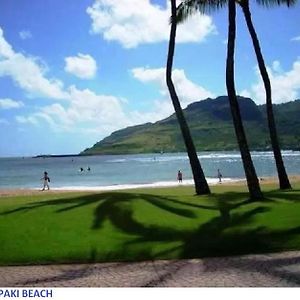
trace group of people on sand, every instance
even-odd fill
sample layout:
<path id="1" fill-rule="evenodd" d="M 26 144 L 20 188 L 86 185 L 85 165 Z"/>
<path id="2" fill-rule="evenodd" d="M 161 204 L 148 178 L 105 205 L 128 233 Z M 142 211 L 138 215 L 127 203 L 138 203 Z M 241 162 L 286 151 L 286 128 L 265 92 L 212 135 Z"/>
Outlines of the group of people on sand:
<path id="1" fill-rule="evenodd" d="M 41 179 L 42 181 L 43 179 L 43 187 L 42 191 L 43 191 L 47 188 L 48 191 L 51 188 L 49 187 L 50 177 L 49 178 L 48 174 L 45 170 L 44 175 Z M 182 183 L 183 179 L 183 174 L 180 169 L 177 174 L 177 179 L 179 183 Z M 220 169 L 218 169 L 217 172 L 217 176 L 219 180 L 219 184 L 220 183 L 222 182 L 222 175 L 220 171 Z M 80 171 L 81 172 L 85 171 L 84 170 L 81 166 Z M 90 167 L 89 168 L 88 166 L 87 171 L 90 171 Z"/>
<path id="2" fill-rule="evenodd" d="M 183 175 L 180 169 L 177 174 L 177 179 L 179 183 L 182 183 L 183 179 Z M 222 181 L 222 175 L 220 171 L 220 169 L 218 169 L 217 172 L 217 177 L 219 181 L 220 184 Z"/>
<path id="3" fill-rule="evenodd" d="M 49 185 L 50 181 L 50 177 L 48 176 L 48 172 L 45 171 L 43 177 L 40 179 L 43 180 L 43 186 L 42 191 L 46 190 L 44 189 L 50 190 L 50 186 Z M 88 165 L 87 171 L 91 171 L 91 169 Z M 81 172 L 85 171 L 84 170 L 81 166 L 80 171 Z"/>

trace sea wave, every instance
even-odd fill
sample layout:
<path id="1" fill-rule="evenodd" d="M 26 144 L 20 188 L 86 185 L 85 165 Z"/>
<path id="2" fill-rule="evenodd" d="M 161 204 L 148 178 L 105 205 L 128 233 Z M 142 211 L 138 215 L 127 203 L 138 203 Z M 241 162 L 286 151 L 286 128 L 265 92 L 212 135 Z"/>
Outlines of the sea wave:
<path id="1" fill-rule="evenodd" d="M 149 183 L 126 184 L 115 185 L 99 186 L 68 186 L 56 187 L 52 188 L 52 190 L 56 190 L 85 191 L 106 191 L 121 190 L 141 188 L 151 188 L 168 187 L 189 186 L 194 184 L 194 181 L 191 179 L 186 179 L 188 180 L 184 180 L 181 184 L 175 181 L 164 181 Z M 243 180 L 245 180 L 241 178 L 224 178 L 223 177 L 222 182 L 237 182 Z M 207 182 L 211 185 L 215 185 L 219 183 L 217 178 L 207 178 Z"/>
<path id="2" fill-rule="evenodd" d="M 129 156 L 125 158 L 120 158 L 110 159 L 105 162 L 110 163 L 116 163 L 137 162 L 143 163 L 156 162 L 165 162 L 180 161 L 184 161 L 188 160 L 187 154 L 175 154 L 175 155 L 168 153 L 163 154 L 150 156 L 144 157 Z M 229 162 L 241 160 L 241 156 L 239 152 L 231 153 L 221 152 L 212 152 L 210 153 L 198 153 L 198 158 L 206 160 L 207 159 L 219 160 L 220 159 L 224 160 L 228 159 Z M 274 156 L 272 151 L 252 151 L 250 155 L 254 158 L 265 158 L 269 159 L 269 158 L 273 159 Z M 286 151 L 282 151 L 282 155 L 285 157 L 291 157 L 300 156 L 300 151 L 284 150 Z"/>
<path id="3" fill-rule="evenodd" d="M 110 159 L 112 160 L 108 160 L 105 162 L 112 163 L 122 163 L 127 161 L 127 159 Z"/>

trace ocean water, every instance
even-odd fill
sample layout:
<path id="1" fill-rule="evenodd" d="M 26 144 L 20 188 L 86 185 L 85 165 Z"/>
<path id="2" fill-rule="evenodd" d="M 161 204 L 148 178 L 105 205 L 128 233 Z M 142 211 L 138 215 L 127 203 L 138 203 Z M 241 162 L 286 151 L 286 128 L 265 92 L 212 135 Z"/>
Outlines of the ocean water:
<path id="1" fill-rule="evenodd" d="M 186 153 L 165 154 L 112 155 L 90 156 L 77 157 L 21 158 L 0 158 L 0 188 L 41 188 L 43 181 L 41 180 L 44 171 L 47 171 L 51 179 L 50 187 L 56 189 L 92 189 L 99 190 L 127 188 L 145 186 L 154 186 L 177 185 L 176 179 L 178 170 L 183 171 L 183 183 L 188 184 L 192 183 L 192 175 L 188 158 Z M 217 183 L 217 169 L 220 169 L 223 176 L 224 181 L 237 180 L 245 178 L 240 155 L 238 152 L 200 152 L 198 154 L 206 176 L 209 183 Z M 276 176 L 276 171 L 272 152 L 252 152 L 253 160 L 259 177 L 272 176 Z M 283 156 L 286 168 L 290 175 L 295 175 L 300 174 L 300 151 L 283 151 Z M 90 167 L 90 172 L 86 169 Z M 82 173 L 79 168 L 83 168 Z"/>

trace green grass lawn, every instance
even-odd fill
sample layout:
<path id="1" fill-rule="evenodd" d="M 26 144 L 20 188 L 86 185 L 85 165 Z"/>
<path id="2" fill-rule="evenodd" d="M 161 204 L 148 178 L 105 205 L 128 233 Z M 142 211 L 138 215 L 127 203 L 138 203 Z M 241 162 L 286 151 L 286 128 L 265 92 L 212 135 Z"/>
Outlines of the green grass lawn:
<path id="1" fill-rule="evenodd" d="M 109 261 L 132 261 L 154 259 L 190 258 L 209 256 L 218 256 L 300 249 L 300 184 L 294 186 L 294 190 L 284 192 L 276 190 L 274 186 L 264 186 L 265 201 L 249 202 L 245 188 L 236 186 L 217 186 L 212 188 L 213 194 L 209 196 L 195 196 L 193 187 L 186 187 L 95 193 L 43 193 L 31 196 L 0 197 L 0 265 L 23 264 L 58 263 Z"/>

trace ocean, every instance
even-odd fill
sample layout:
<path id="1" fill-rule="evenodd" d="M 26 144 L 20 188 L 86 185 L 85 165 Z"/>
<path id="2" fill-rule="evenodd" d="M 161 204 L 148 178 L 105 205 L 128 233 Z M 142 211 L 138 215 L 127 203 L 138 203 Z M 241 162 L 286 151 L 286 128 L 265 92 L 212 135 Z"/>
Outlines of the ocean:
<path id="1" fill-rule="evenodd" d="M 42 182 L 43 172 L 47 171 L 51 180 L 50 185 L 51 189 L 81 189 L 108 190 L 149 186 L 167 186 L 178 185 L 176 178 L 178 170 L 181 170 L 183 174 L 183 184 L 189 184 L 193 183 L 191 170 L 188 158 L 186 153 L 165 153 L 159 154 L 117 155 L 110 155 L 88 156 L 34 158 L 30 157 L 8 158 L 0 158 L 0 189 L 21 188 L 29 188 L 38 189 L 42 187 Z M 239 152 L 199 152 L 198 154 L 206 176 L 209 183 L 217 183 L 217 169 L 220 169 L 223 176 L 223 181 L 230 181 L 243 179 L 245 177 Z M 252 152 L 253 160 L 257 171 L 258 177 L 276 176 L 276 171 L 272 152 Z M 300 175 L 300 151 L 283 151 L 283 158 L 289 175 Z M 84 171 L 79 171 L 81 167 Z"/>

